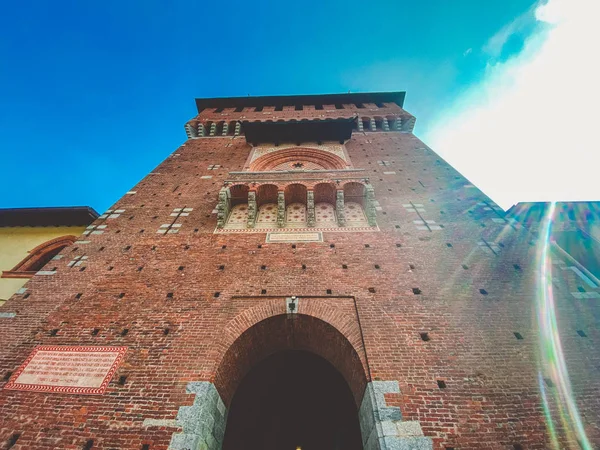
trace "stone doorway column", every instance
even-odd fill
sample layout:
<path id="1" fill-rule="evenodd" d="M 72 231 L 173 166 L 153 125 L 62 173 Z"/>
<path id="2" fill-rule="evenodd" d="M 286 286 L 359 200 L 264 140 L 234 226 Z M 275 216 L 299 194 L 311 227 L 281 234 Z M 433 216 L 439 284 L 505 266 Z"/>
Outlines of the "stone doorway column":
<path id="1" fill-rule="evenodd" d="M 391 393 L 400 394 L 399 383 L 396 381 L 372 381 L 367 385 L 359 411 L 359 419 L 364 450 L 433 450 L 433 443 L 430 437 L 424 437 L 419 421 L 403 421 L 400 408 L 386 405 L 385 394 Z"/>
<path id="2" fill-rule="evenodd" d="M 433 450 L 432 439 L 424 436 L 419 421 L 403 421 L 400 408 L 386 405 L 385 393 L 400 394 L 398 381 L 374 381 L 368 383 L 358 412 L 363 448 L 367 450 Z M 180 427 L 181 431 L 174 433 L 169 446 L 169 450 L 187 450 L 194 449 L 221 450 L 227 421 L 227 409 L 214 385 L 208 381 L 189 382 L 186 393 L 196 395 L 192 405 L 180 407 L 176 419 L 146 419 L 143 424 L 144 428 L 165 427 Z"/>

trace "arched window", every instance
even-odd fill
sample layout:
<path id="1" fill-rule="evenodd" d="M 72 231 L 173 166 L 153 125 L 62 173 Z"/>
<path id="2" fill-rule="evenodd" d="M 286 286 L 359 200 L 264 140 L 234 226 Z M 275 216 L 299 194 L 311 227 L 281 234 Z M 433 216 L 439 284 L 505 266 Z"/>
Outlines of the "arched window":
<path id="1" fill-rule="evenodd" d="M 326 151 L 310 148 L 295 147 L 276 151 L 261 156 L 251 163 L 250 170 L 255 172 L 264 171 L 332 170 L 346 169 L 348 165 L 342 158 L 332 153 Z"/>
<path id="2" fill-rule="evenodd" d="M 76 236 L 68 235 L 49 240 L 29 251 L 29 254 L 11 270 L 2 272 L 2 278 L 30 278 L 63 249 L 71 244 L 77 239 Z"/>

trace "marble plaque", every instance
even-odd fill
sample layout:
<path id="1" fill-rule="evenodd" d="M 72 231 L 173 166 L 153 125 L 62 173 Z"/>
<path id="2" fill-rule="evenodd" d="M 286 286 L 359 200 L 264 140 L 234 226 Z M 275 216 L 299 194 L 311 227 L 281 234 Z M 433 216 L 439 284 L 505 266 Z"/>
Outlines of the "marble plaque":
<path id="1" fill-rule="evenodd" d="M 322 232 L 297 232 L 295 233 L 291 232 L 285 233 L 279 232 L 272 232 L 267 234 L 266 242 L 270 243 L 289 242 L 323 242 Z"/>
<path id="2" fill-rule="evenodd" d="M 26 360 L 12 376 L 3 389 L 13 390 L 91 395 L 104 393 L 111 379 L 125 355 L 127 347 L 101 347 L 37 346 Z"/>

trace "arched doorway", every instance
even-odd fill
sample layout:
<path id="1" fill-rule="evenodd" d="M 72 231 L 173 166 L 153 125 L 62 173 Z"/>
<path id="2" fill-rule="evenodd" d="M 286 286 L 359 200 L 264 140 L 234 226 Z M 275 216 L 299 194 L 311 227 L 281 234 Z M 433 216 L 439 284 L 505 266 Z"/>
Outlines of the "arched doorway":
<path id="1" fill-rule="evenodd" d="M 266 450 L 332 450 L 337 449 L 358 450 L 362 448 L 357 409 L 351 392 L 342 375 L 324 359 L 308 351 L 286 350 L 270 356 L 259 363 L 244 377 L 233 398 L 228 415 L 223 450 L 261 449 Z"/>
<path id="2" fill-rule="evenodd" d="M 227 347 L 214 378 L 214 385 L 228 410 L 223 449 L 303 449 L 361 449 L 362 445 L 358 411 L 368 383 L 360 338 L 356 333 L 352 319 L 345 316 L 338 325 L 351 337 L 352 342 L 332 324 L 311 315 L 298 313 L 293 315 L 278 314 L 259 321 L 245 330 Z M 322 304 L 304 302 L 300 308 L 318 308 L 322 314 L 335 314 Z M 234 323 L 243 323 L 243 319 L 239 318 Z"/>
<path id="3" fill-rule="evenodd" d="M 274 298 L 244 310 L 231 319 L 222 331 L 214 349 L 222 356 L 216 362 L 214 375 L 208 380 L 189 382 L 185 392 L 196 395 L 193 403 L 179 407 L 177 423 L 181 430 L 173 435 L 169 448 L 173 450 L 188 450 L 192 448 L 204 448 L 208 450 L 237 449 L 291 450 L 350 449 L 388 450 L 392 448 L 414 448 L 429 450 L 433 448 L 431 438 L 424 437 L 418 421 L 403 421 L 399 406 L 387 403 L 387 395 L 398 398 L 400 392 L 398 380 L 370 380 L 367 359 L 354 303 L 350 299 L 308 298 L 299 298 L 295 308 L 290 308 L 289 297 L 283 302 Z"/>

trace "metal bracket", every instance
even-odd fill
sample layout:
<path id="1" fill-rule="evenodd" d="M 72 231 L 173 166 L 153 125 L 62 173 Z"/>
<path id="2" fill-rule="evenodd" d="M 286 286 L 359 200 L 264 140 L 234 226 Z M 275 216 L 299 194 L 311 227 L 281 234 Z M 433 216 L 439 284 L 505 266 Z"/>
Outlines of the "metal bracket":
<path id="1" fill-rule="evenodd" d="M 286 300 L 286 309 L 287 315 L 289 319 L 293 319 L 294 317 L 297 313 L 298 312 L 299 300 L 296 296 L 291 296 L 293 297 L 287 297 Z"/>

